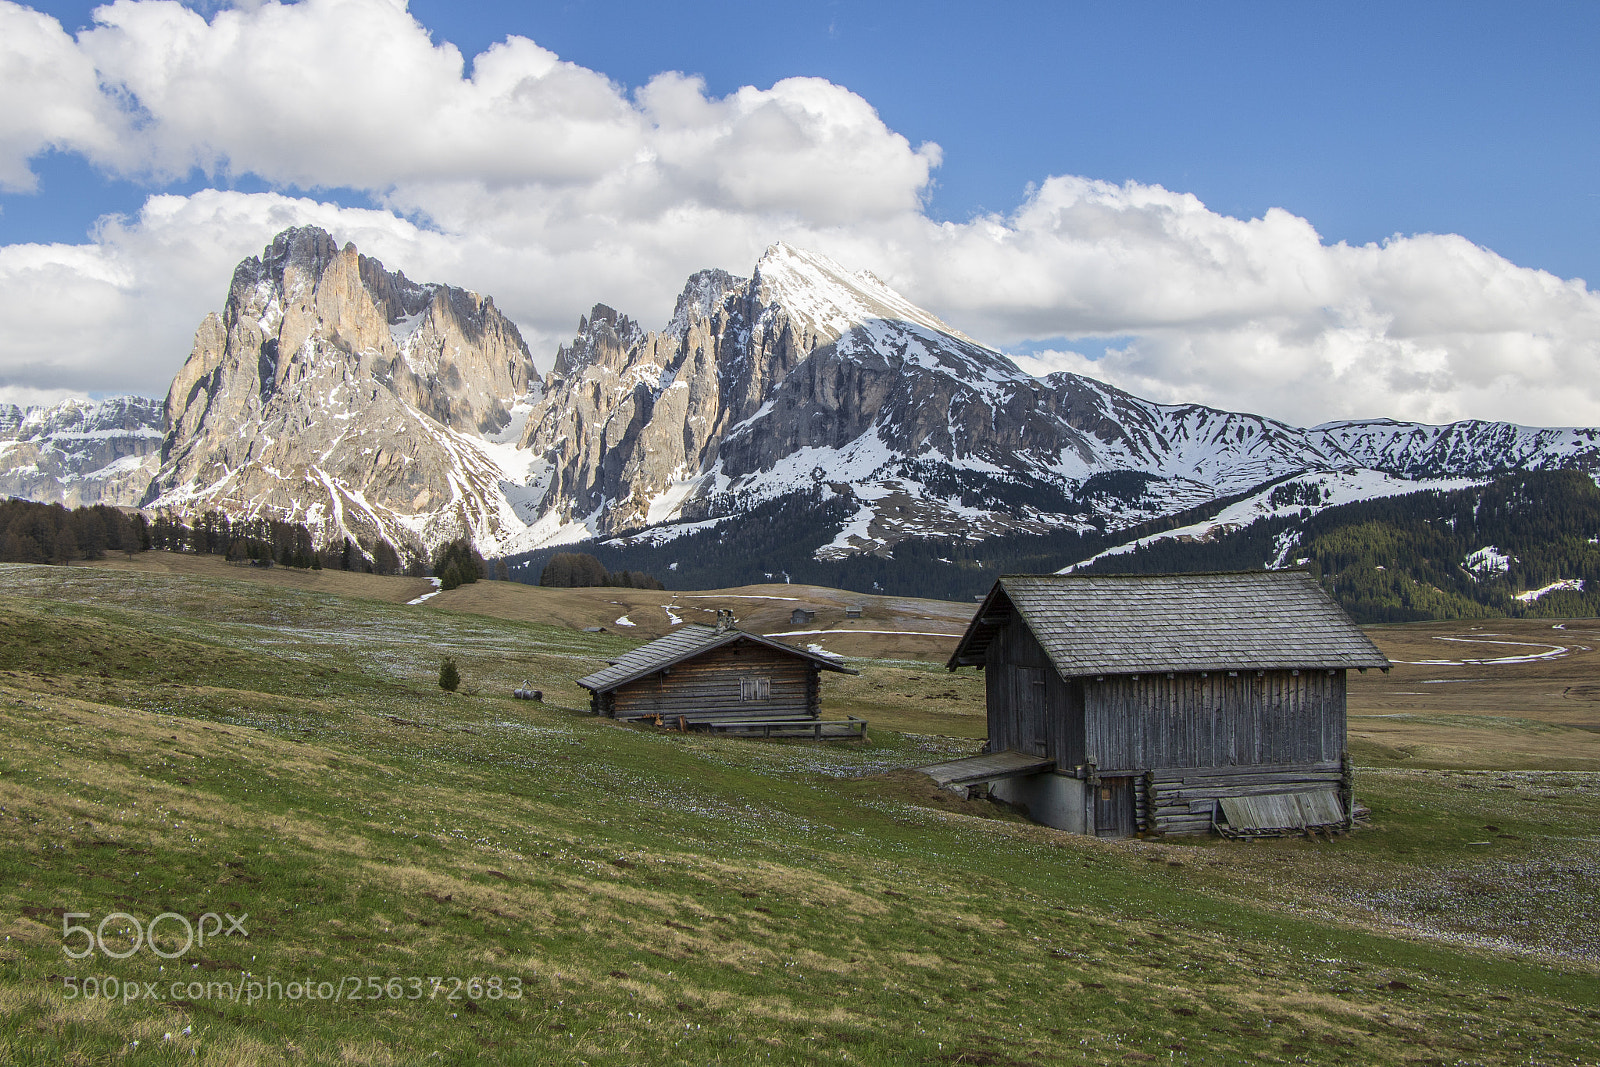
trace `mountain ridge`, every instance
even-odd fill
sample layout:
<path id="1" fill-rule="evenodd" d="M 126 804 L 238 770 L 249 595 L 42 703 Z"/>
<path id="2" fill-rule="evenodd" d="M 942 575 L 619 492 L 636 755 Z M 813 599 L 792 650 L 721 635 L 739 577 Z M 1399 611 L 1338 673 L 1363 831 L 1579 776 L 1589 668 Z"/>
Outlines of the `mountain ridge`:
<path id="1" fill-rule="evenodd" d="M 1209 520 L 1122 544 L 1064 569 L 1076 573 L 1142 573 L 1184 570 L 1298 567 L 1311 571 L 1358 621 L 1372 623 L 1497 616 L 1591 617 L 1600 612 L 1600 485 L 1579 471 L 1509 472 L 1489 481 L 1398 495 L 1360 496 L 1333 476 L 1302 476 L 1237 502 Z"/>
<path id="2" fill-rule="evenodd" d="M 907 535 L 979 536 L 1008 531 L 1136 522 L 1305 470 L 1367 468 L 1428 479 L 1553 464 L 1594 469 L 1599 452 L 1593 430 L 1529 428 L 1474 420 L 1438 427 L 1384 420 L 1346 420 L 1304 430 L 1266 417 L 1187 404 L 1154 404 L 1093 379 L 1064 373 L 1032 378 L 994 350 L 955 333 L 869 276 L 845 271 L 821 257 L 776 244 L 748 277 L 696 275 L 680 298 L 669 329 L 625 343 L 588 345 L 598 357 L 570 378 L 546 381 L 546 403 L 570 420 L 525 434 L 523 444 L 566 466 L 545 505 L 560 510 L 561 538 L 623 536 L 645 524 L 659 542 L 675 519 L 686 530 L 814 485 L 844 484 L 859 506 L 848 529 L 819 552 L 886 551 Z M 1143 500 L 1093 512 L 1062 511 L 1060 498 L 1100 472 L 1125 470 L 1151 476 Z M 972 487 L 987 478 L 1032 485 L 1036 501 L 1007 507 Z M 961 505 L 930 490 L 932 482 L 964 484 Z M 677 432 L 698 416 L 708 428 L 678 449 Z M 675 386 L 706 408 L 700 414 L 672 404 Z M 700 362 L 710 352 L 717 374 Z"/>
<path id="3" fill-rule="evenodd" d="M 998 351 L 954 330 L 866 271 L 851 271 L 819 254 L 775 243 L 743 277 L 714 267 L 691 275 L 661 329 L 651 330 L 612 306 L 597 302 L 541 378 L 520 333 L 488 297 L 442 284 L 415 282 L 313 226 L 287 230 L 236 268 L 223 309 L 207 316 L 166 398 L 159 466 L 136 503 L 189 516 L 209 510 L 306 524 L 321 544 L 346 537 L 368 546 L 384 540 L 414 558 L 463 535 L 488 557 L 582 542 L 654 547 L 759 520 L 807 527 L 810 557 L 820 561 L 891 555 L 912 541 L 976 544 L 994 538 L 1071 535 L 1085 543 L 1303 474 L 1374 471 L 1381 493 L 1485 479 L 1510 469 L 1600 469 L 1600 439 L 1593 428 L 1540 428 L 1470 419 L 1438 427 L 1386 419 L 1344 420 L 1301 429 L 1267 417 L 1191 404 L 1157 404 L 1080 374 L 1028 375 Z"/>
<path id="4" fill-rule="evenodd" d="M 515 521 L 498 484 L 507 478 L 486 438 L 512 424 L 515 400 L 526 392 L 533 364 L 519 333 L 487 297 L 449 286 L 416 284 L 313 227 L 281 232 L 262 256 L 244 260 L 235 271 L 223 312 L 208 315 L 167 397 L 162 465 L 142 500 L 144 506 L 190 514 L 213 508 L 240 517 L 267 517 L 309 525 L 321 544 L 344 536 L 368 547 L 381 539 L 414 556 L 459 536 L 488 542 L 503 521 Z"/>
<path id="5" fill-rule="evenodd" d="M 157 468 L 162 437 L 162 402 L 149 398 L 122 395 L 98 401 L 70 399 L 48 406 L 0 405 L 0 497 L 14 497 L 74 507 L 95 504 L 128 505 L 137 503 Z"/>

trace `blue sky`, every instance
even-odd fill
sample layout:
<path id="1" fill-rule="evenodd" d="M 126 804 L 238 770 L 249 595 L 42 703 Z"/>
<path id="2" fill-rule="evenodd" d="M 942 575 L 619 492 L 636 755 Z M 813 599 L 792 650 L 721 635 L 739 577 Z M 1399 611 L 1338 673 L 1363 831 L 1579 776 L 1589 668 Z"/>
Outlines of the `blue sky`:
<path id="1" fill-rule="evenodd" d="M 1519 263 L 1569 277 L 1600 278 L 1600 3 L 1155 4 L 802 2 L 785 4 L 624 2 L 480 3 L 421 0 L 409 8 L 432 33 L 472 56 L 514 32 L 633 88 L 666 69 L 703 74 L 716 95 L 798 74 L 825 77 L 866 97 L 890 126 L 915 142 L 934 140 L 946 150 L 929 203 L 933 216 L 951 219 L 1014 208 L 1027 184 L 1060 172 L 1192 192 L 1217 212 L 1249 218 L 1277 205 L 1309 219 L 1326 240 L 1366 243 L 1397 233 L 1459 233 Z M 0 196 L 0 240 L 79 240 L 100 213 L 137 210 L 151 184 L 103 180 L 80 156 L 47 160 L 38 194 Z M 90 24 L 94 3 L 37 3 L 70 30 Z M 175 186 L 187 190 L 211 184 L 196 176 Z M 367 198 L 345 189 L 341 201 L 366 204 Z M 246 176 L 237 187 L 264 188 Z"/>
<path id="2" fill-rule="evenodd" d="M 1600 422 L 1600 397 L 1561 401 L 1562 383 L 1600 359 L 1594 294 L 1570 279 L 1600 279 L 1600 5 L 1177 3 L 463 3 L 417 0 L 408 9 L 418 32 L 473 59 L 516 34 L 621 88 L 610 104 L 585 87 L 560 129 L 592 131 L 585 108 L 633 108 L 632 122 L 660 123 L 640 94 L 667 70 L 701 76 L 703 102 L 781 103 L 783 79 L 825 79 L 843 95 L 803 106 L 839 116 L 861 101 L 879 125 L 852 116 L 852 138 L 776 149 L 768 174 L 815 169 L 817 186 L 753 190 L 749 173 L 708 193 L 726 146 L 682 167 L 694 178 L 651 187 L 664 206 L 646 221 L 573 190 L 572 167 L 468 162 L 441 178 L 424 142 L 391 178 L 348 160 L 320 168 L 327 131 L 278 153 L 166 109 L 135 57 L 160 52 L 166 38 L 155 8 L 133 3 L 145 25 L 90 45 L 93 3 L 36 3 L 110 83 L 139 109 L 95 137 L 47 129 L 18 148 L 38 188 L 0 188 L 0 278 L 29 242 L 75 245 L 77 260 L 50 266 L 112 285 L 126 315 L 164 333 L 140 350 L 131 374 L 125 325 L 94 332 L 41 320 L 35 337 L 0 342 L 0 393 L 159 388 L 183 356 L 185 323 L 221 302 L 227 270 L 199 297 L 205 273 L 153 258 L 187 242 L 234 261 L 286 216 L 340 226 L 411 273 L 487 288 L 514 314 L 535 348 L 552 345 L 589 301 L 615 302 L 652 325 L 694 265 L 746 270 L 763 244 L 778 238 L 817 246 L 852 266 L 872 269 L 974 336 L 1057 369 L 1090 370 L 1143 395 L 1249 407 L 1301 421 L 1363 413 Z M 320 0 L 297 33 L 348 42 L 360 18 L 404 38 L 379 9 L 337 16 L 335 0 Z M 414 136 L 403 111 L 374 118 L 373 141 Z M 883 181 L 828 160 L 879 151 Z M 1302 396 L 1307 380 L 1339 388 L 1315 403 Z M 101 354 L 77 362 L 48 355 L 70 345 Z M 983 263 L 992 287 L 972 285 L 973 263 Z M 1050 293 L 1030 281 L 1043 272 L 1062 280 Z M 688 210 L 705 230 L 672 229 Z M 95 228 L 104 216 L 124 216 L 125 228 Z M 1502 300 L 1489 313 L 1474 284 Z M 392 62 L 418 59 L 402 40 Z M 220 25 L 217 4 L 195 8 Z M 1276 275 L 1306 280 L 1292 293 Z M 536 106 L 567 108 L 559 93 Z"/>

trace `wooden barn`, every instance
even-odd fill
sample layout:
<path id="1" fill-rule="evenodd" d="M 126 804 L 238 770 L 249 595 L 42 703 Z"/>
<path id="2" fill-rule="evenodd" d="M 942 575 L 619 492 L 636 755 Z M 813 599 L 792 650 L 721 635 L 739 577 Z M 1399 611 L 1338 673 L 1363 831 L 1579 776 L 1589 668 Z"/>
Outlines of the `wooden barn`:
<path id="1" fill-rule="evenodd" d="M 863 733 L 866 723 L 859 718 L 837 723 L 821 721 L 820 672 L 858 674 L 835 659 L 765 636 L 741 631 L 720 614 L 717 627 L 687 624 L 612 661 L 608 667 L 578 680 L 579 685 L 591 691 L 593 712 L 622 720 L 649 720 L 682 728 L 714 728 L 775 736 L 810 733 L 818 737 Z"/>
<path id="2" fill-rule="evenodd" d="M 950 670 L 973 665 L 985 671 L 989 743 L 986 755 L 925 769 L 943 784 L 957 788 L 987 784 L 993 796 L 1024 806 L 1037 821 L 1085 834 L 1124 836 L 1139 832 L 1249 834 L 1350 823 L 1354 801 L 1346 747 L 1346 671 L 1390 668 L 1389 661 L 1307 574 L 1296 570 L 1206 574 L 1004 576 L 985 598 L 947 665 Z"/>

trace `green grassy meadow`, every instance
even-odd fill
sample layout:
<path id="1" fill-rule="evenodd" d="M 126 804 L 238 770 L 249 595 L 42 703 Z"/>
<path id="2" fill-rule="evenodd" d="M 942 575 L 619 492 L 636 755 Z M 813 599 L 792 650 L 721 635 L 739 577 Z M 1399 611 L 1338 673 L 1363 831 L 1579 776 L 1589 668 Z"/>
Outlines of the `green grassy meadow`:
<path id="1" fill-rule="evenodd" d="M 1364 767 L 1357 783 L 1374 825 L 1338 841 L 1096 841 L 1036 826 L 990 804 L 954 800 L 903 769 L 976 750 L 982 687 L 918 664 L 859 660 L 860 679 L 824 678 L 824 690 L 873 720 L 871 740 L 818 745 L 683 735 L 593 719 L 574 680 L 632 642 L 614 636 L 237 580 L 92 568 L 0 565 L 0 1063 L 976 1064 L 1590 1064 L 1600 1062 L 1600 773 Z M 240 915 L 249 936 L 213 936 L 185 950 L 177 920 L 125 959 L 67 957 L 62 924 L 94 926 L 119 911 L 102 933 L 111 952 L 129 949 L 127 917 Z M 447 695 L 435 683 L 442 655 L 460 663 L 464 688 Z M 524 679 L 545 692 L 545 705 L 510 699 Z"/>

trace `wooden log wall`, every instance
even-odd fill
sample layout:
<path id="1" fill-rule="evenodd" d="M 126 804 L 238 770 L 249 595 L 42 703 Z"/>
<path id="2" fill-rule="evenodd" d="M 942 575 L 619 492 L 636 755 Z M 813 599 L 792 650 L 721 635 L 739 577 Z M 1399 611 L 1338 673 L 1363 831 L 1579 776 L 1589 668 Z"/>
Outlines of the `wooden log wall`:
<path id="1" fill-rule="evenodd" d="M 1083 679 L 1087 753 L 1101 767 L 1139 769 L 1179 767 L 1230 766 L 1337 761 L 1346 746 L 1346 680 L 1343 671 L 1305 670 L 1198 674 L 1153 674 L 1106 676 L 1101 680 Z"/>
<path id="2" fill-rule="evenodd" d="M 659 716 L 671 722 L 681 716 L 693 723 L 719 720 L 780 719 L 796 720 L 817 718 L 816 683 L 817 668 L 805 660 L 754 644 L 737 644 L 712 651 L 618 688 L 611 694 L 611 714 L 620 719 Z M 768 700 L 745 700 L 742 679 L 767 678 L 770 686 Z"/>
<path id="3" fill-rule="evenodd" d="M 1253 767 L 1210 767 L 1155 770 L 1146 774 L 1141 792 L 1145 797 L 1145 811 L 1141 813 L 1140 828 L 1163 833 L 1209 833 L 1218 800 L 1223 797 L 1240 797 L 1303 792 L 1340 791 L 1345 779 L 1341 763 L 1337 760 L 1301 765 L 1272 765 Z"/>

